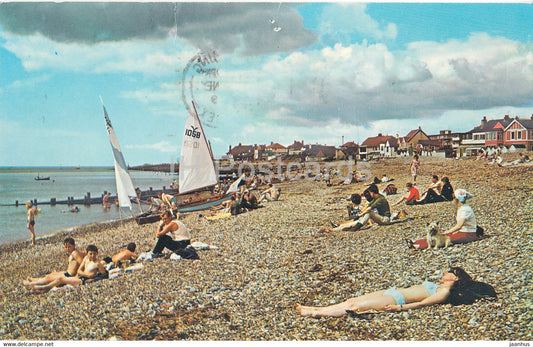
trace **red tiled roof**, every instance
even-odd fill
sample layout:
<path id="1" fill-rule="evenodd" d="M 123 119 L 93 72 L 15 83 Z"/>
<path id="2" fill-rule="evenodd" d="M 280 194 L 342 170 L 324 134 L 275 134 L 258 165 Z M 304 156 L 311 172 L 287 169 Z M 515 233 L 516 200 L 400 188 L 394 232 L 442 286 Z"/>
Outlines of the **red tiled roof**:
<path id="1" fill-rule="evenodd" d="M 287 148 L 282 145 L 278 143 L 274 143 L 266 147 L 269 149 L 285 149 Z"/>
<path id="2" fill-rule="evenodd" d="M 244 153 L 254 152 L 253 151 L 253 146 L 251 145 L 240 145 L 230 149 L 232 150 L 228 153 L 234 156 L 240 155 Z"/>
<path id="3" fill-rule="evenodd" d="M 378 147 L 381 144 L 385 144 L 388 140 L 391 147 L 398 147 L 398 142 L 396 138 L 396 137 L 389 135 L 385 136 L 368 137 L 362 144 L 362 146 L 374 147 Z"/>
<path id="4" fill-rule="evenodd" d="M 358 146 L 355 142 L 351 141 L 349 142 L 348 142 L 342 145 L 341 147 L 356 147 Z"/>
<path id="5" fill-rule="evenodd" d="M 495 119 L 487 121 L 485 124 L 479 124 L 481 125 L 475 127 L 467 133 L 486 132 L 491 131 L 503 128 L 506 128 L 514 120 L 514 118 L 504 119 Z"/>
<path id="6" fill-rule="evenodd" d="M 303 148 L 304 146 L 301 142 L 297 141 L 295 141 L 295 142 L 287 147 L 288 149 L 299 150 Z"/>

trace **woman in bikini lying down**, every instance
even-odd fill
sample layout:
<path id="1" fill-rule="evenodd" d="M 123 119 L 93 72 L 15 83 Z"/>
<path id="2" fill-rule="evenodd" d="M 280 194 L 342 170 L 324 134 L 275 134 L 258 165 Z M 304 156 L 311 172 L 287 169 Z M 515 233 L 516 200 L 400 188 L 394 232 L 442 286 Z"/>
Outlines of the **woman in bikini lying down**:
<path id="1" fill-rule="evenodd" d="M 497 297 L 493 287 L 487 284 L 481 282 L 473 281 L 470 275 L 465 272 L 462 268 L 456 267 L 452 267 L 449 271 L 444 273 L 440 284 L 436 284 L 432 282 L 426 281 L 420 285 L 415 285 L 408 288 L 398 288 L 394 287 L 387 290 L 382 290 L 349 299 L 341 303 L 329 306 L 319 307 L 297 305 L 296 309 L 300 315 L 304 316 L 321 317 L 329 316 L 338 317 L 346 314 L 361 313 L 371 310 L 384 311 L 399 311 L 413 309 L 431 305 L 450 302 L 455 305 L 460 304 L 469 304 L 479 298 L 488 297 Z"/>

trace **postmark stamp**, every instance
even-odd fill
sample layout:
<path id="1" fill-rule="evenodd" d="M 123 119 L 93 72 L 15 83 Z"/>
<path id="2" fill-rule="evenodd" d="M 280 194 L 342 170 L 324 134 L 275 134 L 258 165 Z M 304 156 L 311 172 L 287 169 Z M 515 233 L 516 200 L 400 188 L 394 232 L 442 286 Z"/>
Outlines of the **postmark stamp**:
<path id="1" fill-rule="evenodd" d="M 181 83 L 182 85 L 182 100 L 187 111 L 192 106 L 190 102 L 194 101 L 199 116 L 202 120 L 203 124 L 208 127 L 215 127 L 216 121 L 219 116 L 217 109 L 218 97 L 217 93 L 220 86 L 219 77 L 219 56 L 216 50 L 206 52 L 200 52 L 194 55 L 188 62 L 183 71 Z"/>

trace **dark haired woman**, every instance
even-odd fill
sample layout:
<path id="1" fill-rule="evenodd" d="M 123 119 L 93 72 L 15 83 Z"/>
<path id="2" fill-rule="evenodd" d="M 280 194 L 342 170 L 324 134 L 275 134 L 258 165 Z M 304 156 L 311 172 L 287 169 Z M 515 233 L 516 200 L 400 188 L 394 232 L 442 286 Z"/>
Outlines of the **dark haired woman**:
<path id="1" fill-rule="evenodd" d="M 469 292 L 468 298 L 497 297 L 494 289 L 489 285 L 479 282 L 473 281 L 471 277 L 461 268 L 457 267 L 453 267 L 447 272 L 445 272 L 441 280 L 441 284 L 436 284 L 432 282 L 426 281 L 420 285 L 415 285 L 408 288 L 398 288 L 394 287 L 387 290 L 382 290 L 349 299 L 341 303 L 329 306 L 321 307 L 305 306 L 297 305 L 296 309 L 300 315 L 316 317 L 331 316 L 337 317 L 342 316 L 348 313 L 360 313 L 371 310 L 384 311 L 400 311 L 449 302 L 454 304 L 469 303 L 474 302 L 471 300 L 463 302 L 458 300 L 465 289 Z"/>

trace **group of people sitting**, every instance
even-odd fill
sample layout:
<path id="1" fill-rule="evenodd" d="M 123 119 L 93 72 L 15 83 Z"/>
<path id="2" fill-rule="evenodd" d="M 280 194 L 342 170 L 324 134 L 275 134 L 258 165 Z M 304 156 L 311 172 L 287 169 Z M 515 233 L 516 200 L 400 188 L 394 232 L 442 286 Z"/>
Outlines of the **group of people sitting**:
<path id="1" fill-rule="evenodd" d="M 431 203 L 449 201 L 453 201 L 454 197 L 454 190 L 448 177 L 443 177 L 440 181 L 437 175 L 433 175 L 429 184 L 423 194 L 420 194 L 417 188 L 410 182 L 406 183 L 407 195 L 404 196 L 397 202 L 393 206 L 399 205 L 401 202 L 405 201 L 406 205 L 421 205 Z"/>
<path id="2" fill-rule="evenodd" d="M 452 244 L 466 243 L 474 241 L 483 236 L 483 229 L 478 227 L 475 213 L 466 200 L 473 196 L 463 188 L 454 191 L 447 177 L 440 180 L 435 174 L 421 200 L 416 188 L 411 183 L 407 183 L 408 195 L 404 196 L 395 205 L 405 201 L 407 205 L 415 205 L 445 201 L 455 201 L 458 207 L 455 226 L 441 234 L 450 238 Z M 375 222 L 379 225 L 388 225 L 398 218 L 398 214 L 391 214 L 390 206 L 385 196 L 380 193 L 376 184 L 372 184 L 361 194 L 351 194 L 350 201 L 347 207 L 350 220 L 339 224 L 332 223 L 332 227 L 321 226 L 320 231 L 324 232 L 347 231 L 356 231 Z M 428 240 L 425 238 L 414 241 L 407 239 L 406 241 L 409 248 L 414 249 L 424 249 L 428 247 Z"/>
<path id="3" fill-rule="evenodd" d="M 267 189 L 261 191 L 259 200 L 252 189 L 245 189 L 241 192 L 237 192 L 232 195 L 230 199 L 222 203 L 221 208 L 216 210 L 206 217 L 208 219 L 219 216 L 223 216 L 236 215 L 256 209 L 261 207 L 261 203 L 266 200 L 270 202 L 278 200 L 282 190 L 273 184 L 269 183 Z"/>
<path id="4" fill-rule="evenodd" d="M 33 292 L 40 293 L 46 292 L 55 287 L 66 285 L 82 285 L 99 280 L 108 278 L 108 271 L 115 266 L 120 266 L 123 261 L 131 262 L 139 257 L 135 252 L 136 246 L 135 242 L 127 245 L 126 249 L 119 252 L 111 257 L 107 257 L 101 260 L 98 259 L 98 248 L 94 245 L 88 245 L 85 252 L 81 251 L 76 248 L 75 240 L 68 236 L 64 241 L 64 246 L 66 251 L 69 255 L 67 269 L 66 271 L 60 271 L 52 272 L 43 277 L 35 278 L 31 277 L 21 282 L 25 287 Z"/>
<path id="5" fill-rule="evenodd" d="M 64 241 L 64 247 L 69 256 L 67 270 L 54 272 L 39 278 L 29 278 L 21 282 L 28 290 L 37 293 L 44 293 L 55 287 L 66 285 L 82 285 L 103 279 L 109 278 L 109 272 L 118 267 L 126 267 L 133 263 L 141 257 L 136 252 L 136 243 L 129 243 L 125 249 L 110 257 L 99 259 L 97 245 L 88 245 L 85 252 L 78 250 L 73 238 L 67 237 Z M 191 245 L 191 236 L 188 228 L 180 220 L 173 220 L 173 215 L 170 210 L 162 211 L 160 216 L 161 220 L 156 229 L 156 244 L 150 254 L 150 258 L 159 258 L 164 256 L 163 252 L 165 248 L 184 259 L 199 259 L 198 255 Z"/>

